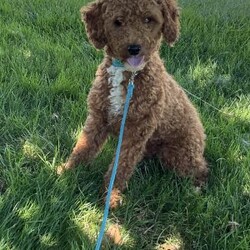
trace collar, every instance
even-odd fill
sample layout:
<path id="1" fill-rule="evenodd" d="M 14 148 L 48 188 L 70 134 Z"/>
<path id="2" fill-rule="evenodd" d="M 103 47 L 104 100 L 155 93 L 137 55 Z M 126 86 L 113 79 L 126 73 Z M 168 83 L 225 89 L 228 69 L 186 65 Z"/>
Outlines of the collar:
<path id="1" fill-rule="evenodd" d="M 112 66 L 119 68 L 124 68 L 124 64 L 120 61 L 122 60 L 116 59 L 113 58 L 112 61 Z"/>

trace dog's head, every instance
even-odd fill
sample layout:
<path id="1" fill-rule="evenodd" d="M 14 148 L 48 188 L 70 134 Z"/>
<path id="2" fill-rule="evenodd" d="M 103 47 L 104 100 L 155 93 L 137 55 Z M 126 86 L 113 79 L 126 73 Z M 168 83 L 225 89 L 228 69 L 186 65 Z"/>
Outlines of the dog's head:
<path id="1" fill-rule="evenodd" d="M 81 9 L 82 19 L 85 23 L 88 36 L 90 40 L 96 48 L 101 49 L 105 47 L 107 54 L 112 57 L 118 59 L 134 68 L 137 68 L 146 63 L 154 52 L 159 49 L 161 38 L 163 36 L 169 45 L 173 45 L 179 35 L 179 14 L 176 0 L 98 0 Z"/>

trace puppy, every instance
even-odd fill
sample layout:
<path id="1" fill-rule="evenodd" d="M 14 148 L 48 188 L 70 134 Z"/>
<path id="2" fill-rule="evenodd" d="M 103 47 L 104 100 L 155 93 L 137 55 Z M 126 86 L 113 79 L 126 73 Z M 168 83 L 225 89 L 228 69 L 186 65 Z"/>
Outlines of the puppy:
<path id="1" fill-rule="evenodd" d="M 159 49 L 163 37 L 170 46 L 179 38 L 179 11 L 175 0 L 98 0 L 81 9 L 82 19 L 85 23 L 88 38 L 97 49 L 104 49 L 105 53 L 103 61 L 99 66 L 91 89 L 88 96 L 88 115 L 82 133 L 67 162 L 58 168 L 57 172 L 60 174 L 66 170 L 73 168 L 81 163 L 87 163 L 94 158 L 101 148 L 109 135 L 118 136 L 128 83 L 132 74 L 136 71 L 134 95 L 131 100 L 127 118 L 117 174 L 112 193 L 110 205 L 113 209 L 120 204 L 122 191 L 126 188 L 128 182 L 131 177 L 138 162 L 142 160 L 144 156 L 157 156 L 161 161 L 163 166 L 168 169 L 173 169 L 182 176 L 189 176 L 193 178 L 195 184 L 201 186 L 206 180 L 208 170 L 206 162 L 203 156 L 205 144 L 205 137 L 204 130 L 196 110 L 182 89 L 166 71 L 159 55 Z M 108 186 L 113 165 L 113 160 L 104 178 L 104 193 Z"/>

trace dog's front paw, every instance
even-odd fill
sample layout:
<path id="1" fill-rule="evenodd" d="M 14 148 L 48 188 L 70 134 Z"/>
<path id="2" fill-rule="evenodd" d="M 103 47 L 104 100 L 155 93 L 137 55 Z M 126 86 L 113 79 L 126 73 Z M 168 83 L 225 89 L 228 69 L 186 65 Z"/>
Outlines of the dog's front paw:
<path id="1" fill-rule="evenodd" d="M 106 237 L 109 243 L 114 244 L 118 246 L 121 246 L 123 242 L 121 232 L 121 228 L 119 224 L 111 224 L 107 230 L 105 234 Z"/>
<path id="2" fill-rule="evenodd" d="M 72 168 L 73 168 L 73 166 L 72 162 L 68 161 L 69 162 L 64 163 L 57 167 L 56 171 L 57 175 L 61 175 L 66 171 Z"/>
<path id="3" fill-rule="evenodd" d="M 66 163 L 61 164 L 61 165 L 56 168 L 56 173 L 59 175 L 61 175 L 66 171 L 70 169 L 72 169 L 76 166 L 76 162 L 74 157 L 71 156 Z"/>
<path id="4" fill-rule="evenodd" d="M 56 168 L 56 172 L 58 176 L 59 174 L 59 176 L 63 174 L 66 170 L 65 166 L 67 165 L 65 163 L 61 165 Z"/>

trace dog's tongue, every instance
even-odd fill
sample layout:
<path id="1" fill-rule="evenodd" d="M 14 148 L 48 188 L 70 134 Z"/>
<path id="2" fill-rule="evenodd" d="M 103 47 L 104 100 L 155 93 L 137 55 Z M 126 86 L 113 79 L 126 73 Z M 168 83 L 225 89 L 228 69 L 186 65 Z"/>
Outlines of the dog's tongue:
<path id="1" fill-rule="evenodd" d="M 139 67 L 144 61 L 144 56 L 132 56 L 128 58 L 127 61 L 130 66 L 135 67 Z"/>

